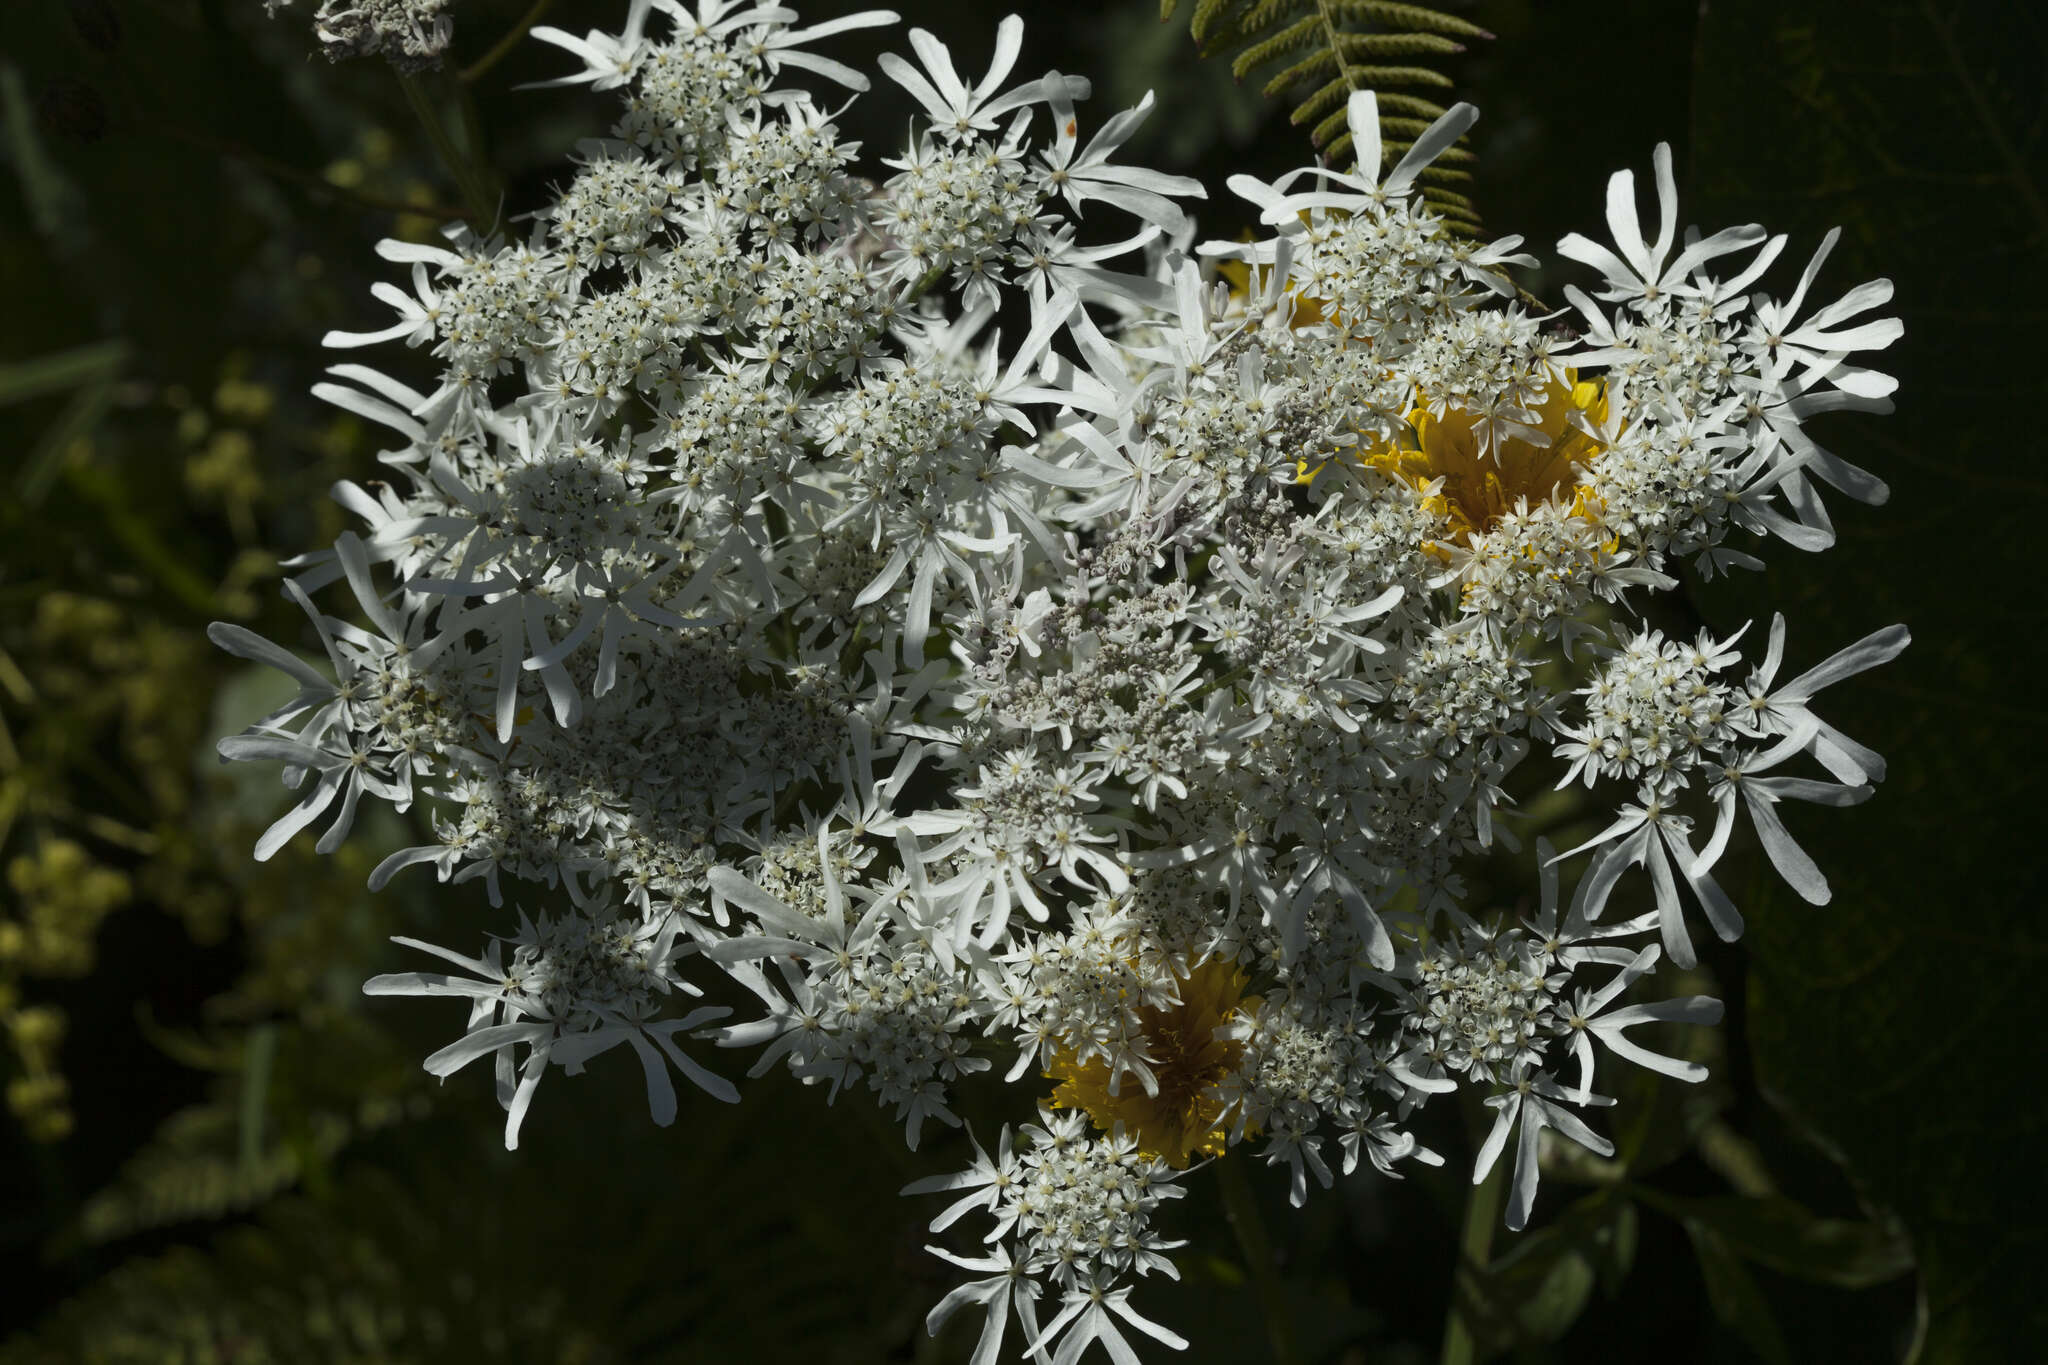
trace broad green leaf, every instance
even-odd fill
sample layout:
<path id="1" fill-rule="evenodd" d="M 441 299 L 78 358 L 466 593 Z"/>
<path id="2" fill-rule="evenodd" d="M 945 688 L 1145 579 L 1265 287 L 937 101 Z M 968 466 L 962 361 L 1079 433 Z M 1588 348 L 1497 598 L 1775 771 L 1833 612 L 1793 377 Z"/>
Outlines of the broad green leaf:
<path id="1" fill-rule="evenodd" d="M 1865 1288 L 1891 1280 L 1913 1269 L 1911 1249 L 1902 1236 L 1873 1221 L 1819 1217 L 1793 1200 L 1781 1197 L 1751 1198 L 1736 1196 L 1681 1198 L 1666 1196 L 1655 1201 L 1683 1220 L 1710 1228 L 1730 1250 L 1751 1261 L 1789 1275 L 1850 1289 Z"/>
<path id="2" fill-rule="evenodd" d="M 1596 1285 L 1618 1286 L 1633 1259 L 1637 1218 L 1632 1205 L 1606 1191 L 1582 1198 L 1549 1225 L 1523 1235 L 1508 1252 L 1481 1270 L 1467 1268 L 1459 1274 L 1456 1289 L 1460 1311 L 1487 1358 L 1518 1346 L 1553 1341 L 1561 1337 L 1584 1312 Z"/>

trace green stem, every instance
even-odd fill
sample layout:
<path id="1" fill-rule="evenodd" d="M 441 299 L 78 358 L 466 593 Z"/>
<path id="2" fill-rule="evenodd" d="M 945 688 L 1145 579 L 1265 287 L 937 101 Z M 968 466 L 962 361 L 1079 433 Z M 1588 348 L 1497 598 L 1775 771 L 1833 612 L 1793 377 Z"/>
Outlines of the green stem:
<path id="1" fill-rule="evenodd" d="M 1461 1231 L 1459 1255 L 1439 1365 L 1473 1365 L 1477 1341 L 1463 1311 L 1464 1296 L 1462 1282 L 1470 1272 L 1484 1270 L 1490 1261 L 1492 1241 L 1499 1220 L 1506 1187 L 1509 1158 L 1498 1159 L 1484 1181 L 1471 1189 L 1466 1204 Z"/>
<path id="2" fill-rule="evenodd" d="M 535 0 L 526 13 L 479 59 L 459 72 L 458 79 L 465 85 L 473 83 L 511 52 L 553 4 L 553 0 Z"/>
<path id="3" fill-rule="evenodd" d="M 446 217 L 458 217 L 462 211 L 436 203 L 423 204 L 362 191 L 336 184 L 319 174 L 296 167 L 201 132 L 170 126 L 158 128 L 161 133 L 208 149 L 270 177 L 300 186 L 311 194 L 381 212 Z"/>
<path id="4" fill-rule="evenodd" d="M 262 1157 L 264 1120 L 271 1077 L 278 1041 L 278 1029 L 274 1023 L 261 1023 L 252 1028 L 244 1046 L 243 1070 L 238 1119 L 238 1163 L 241 1174 L 246 1178 L 254 1177 Z"/>
<path id="5" fill-rule="evenodd" d="M 1227 688 L 1234 688 L 1237 683 L 1249 675 L 1251 665 L 1243 665 L 1222 675 L 1209 685 L 1208 693 L 1220 692 Z"/>
<path id="6" fill-rule="evenodd" d="M 487 235 L 495 225 L 497 214 L 495 195 L 489 190 L 487 175 L 456 146 L 421 82 L 415 75 L 400 73 L 398 78 L 405 95 L 444 165 L 461 190 L 472 228 L 481 236 Z"/>
<path id="7" fill-rule="evenodd" d="M 1228 1153 L 1216 1163 L 1226 1216 L 1238 1241 L 1262 1309 L 1273 1354 L 1274 1365 L 1297 1365 L 1292 1325 L 1264 1222 L 1259 1212 L 1256 1197 L 1244 1170 L 1250 1157 Z"/>
<path id="8" fill-rule="evenodd" d="M 481 119 L 475 98 L 468 87 L 458 84 L 455 88 L 455 99 L 466 163 L 478 169 L 479 175 L 495 204 L 500 197 L 489 169 L 490 159 L 484 137 Z"/>

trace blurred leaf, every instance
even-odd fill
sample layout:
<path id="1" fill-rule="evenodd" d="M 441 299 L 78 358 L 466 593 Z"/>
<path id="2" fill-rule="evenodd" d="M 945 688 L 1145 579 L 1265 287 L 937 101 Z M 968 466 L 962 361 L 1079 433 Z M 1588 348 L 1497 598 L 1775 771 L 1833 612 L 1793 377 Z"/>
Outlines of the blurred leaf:
<path id="1" fill-rule="evenodd" d="M 0 405 L 24 402 L 51 393 L 75 390 L 57 418 L 44 429 L 18 472 L 14 486 L 21 501 L 30 506 L 41 504 L 55 480 L 63 458 L 77 440 L 87 435 L 105 414 L 112 400 L 113 384 L 129 357 L 126 342 L 117 339 L 69 349 L 19 364 L 0 366 Z"/>
<path id="2" fill-rule="evenodd" d="M 488 1199 L 446 1208 L 421 1203 L 417 1191 L 376 1171 L 360 1171 L 331 1202 L 292 1197 L 266 1210 L 257 1224 L 224 1232 L 205 1252 L 190 1246 L 123 1265 L 50 1314 L 35 1332 L 11 1339 L 0 1351 L 5 1365 L 134 1365 L 159 1361 L 361 1362 L 506 1360 L 584 1365 L 620 1360 L 627 1287 L 607 1291 L 595 1257 L 559 1257 L 535 1274 L 521 1239 L 490 1235 Z"/>
<path id="3" fill-rule="evenodd" d="M 1716 1231 L 1696 1218 L 1685 1218 L 1682 1223 L 1691 1240 L 1715 1314 L 1770 1365 L 1791 1365 L 1792 1357 L 1770 1305 L 1745 1266 Z"/>
<path id="4" fill-rule="evenodd" d="M 266 1022 L 251 1029 L 246 1041 L 238 1109 L 238 1166 L 243 1173 L 258 1169 L 263 1153 L 264 1123 L 271 1071 L 277 1053 L 278 1031 L 276 1024 Z"/>
<path id="5" fill-rule="evenodd" d="M 1632 1262 L 1636 1235 L 1636 1214 L 1632 1205 L 1606 1191 L 1580 1199 L 1548 1226 L 1522 1235 L 1508 1252 L 1481 1270 L 1461 1269 L 1456 1289 L 1460 1311 L 1486 1359 L 1517 1346 L 1558 1340 L 1584 1311 L 1596 1285 L 1618 1285 Z"/>
<path id="6" fill-rule="evenodd" d="M 1700 1158 L 1726 1181 L 1736 1195 L 1755 1199 L 1773 1196 L 1778 1193 L 1775 1180 L 1758 1145 L 1723 1122 L 1716 1120 L 1704 1125 L 1696 1136 L 1695 1146 Z"/>
<path id="7" fill-rule="evenodd" d="M 1712 625 L 1730 624 L 1780 606 L 1792 622 L 1787 667 L 1796 671 L 1873 629 L 1905 620 L 1917 641 L 1896 664 L 1823 695 L 1826 718 L 1888 754 L 1891 772 L 1873 801 L 1849 818 L 1800 809 L 1787 819 L 1834 884 L 1833 904 L 1811 909 L 1783 893 L 1751 898 L 1749 1024 L 1759 1086 L 1849 1170 L 1863 1196 L 1899 1212 L 1922 1267 L 1928 1362 L 2030 1359 L 2048 1332 L 2048 1304 L 2034 1283 L 2048 1248 L 2048 1225 L 2021 1210 L 2048 1207 L 2040 1154 L 2048 1120 L 2033 1084 L 2040 1052 L 2033 1008 L 2044 954 L 2042 865 L 2022 815 L 2048 735 L 2038 686 L 2047 658 L 2031 583 L 2037 580 L 2038 509 L 2047 490 L 2031 435 L 2044 304 L 2039 256 L 2048 239 L 2048 141 L 2040 137 L 2048 40 L 2038 10 L 2016 5 L 1844 0 L 1790 8 L 1764 0 L 1711 0 L 1702 17 L 1696 70 L 1742 76 L 1702 81 L 1695 94 L 1696 215 L 1705 229 L 1754 220 L 1795 236 L 1787 257 L 1798 263 L 1836 223 L 1844 234 L 1817 287 L 1823 301 L 1872 276 L 1894 276 L 1906 338 L 1879 360 L 1902 380 L 1894 418 L 1855 417 L 1817 429 L 1822 442 L 1889 481 L 1897 494 L 1886 508 L 1837 507 L 1840 544 L 1815 559 L 1780 551 L 1763 583 L 1714 584 L 1701 596 Z"/>
<path id="8" fill-rule="evenodd" d="M 67 224 L 78 218 L 79 191 L 53 164 L 36 131 L 37 124 L 20 71 L 11 63 L 0 63 L 0 122 L 6 126 L 6 147 L 36 230 L 47 238 L 62 238 Z"/>
<path id="9" fill-rule="evenodd" d="M 1602 1244 L 1604 1253 L 1594 1263 L 1602 1293 L 1611 1298 L 1619 1294 L 1622 1286 L 1634 1266 L 1638 1242 L 1640 1219 L 1634 1204 L 1617 1198 L 1606 1241 Z"/>
<path id="10" fill-rule="evenodd" d="M 107 532 L 127 552 L 131 559 L 187 610 L 202 618 L 216 614 L 214 589 L 189 567 L 189 558 L 171 545 L 148 515 L 130 505 L 130 487 L 118 472 L 74 461 L 62 470 L 74 494 L 95 507 Z"/>
<path id="11" fill-rule="evenodd" d="M 15 364 L 0 365 L 0 406 L 17 403 L 91 382 L 104 381 L 117 372 L 126 359 L 126 343 L 114 340 L 74 348 Z"/>
<path id="12" fill-rule="evenodd" d="M 1699 1198 L 1659 1197 L 1651 1201 L 1691 1225 L 1695 1223 L 1711 1230 L 1726 1248 L 1752 1261 L 1788 1275 L 1850 1289 L 1865 1288 L 1894 1279 L 1913 1269 L 1911 1249 L 1902 1236 L 1873 1221 L 1821 1218 L 1791 1199 L 1730 1196 Z"/>
<path id="13" fill-rule="evenodd" d="M 1243 147 L 1258 130 L 1274 107 L 1232 79 L 1223 62 L 1191 60 L 1184 36 L 1138 6 L 1110 6 L 1101 14 L 1094 37 L 1103 51 L 1118 53 L 1117 60 L 1090 77 L 1100 77 L 1098 95 L 1114 108 L 1132 108 L 1150 91 L 1158 107 L 1125 144 L 1125 158 L 1140 164 L 1188 165 L 1219 146 Z"/>
<path id="14" fill-rule="evenodd" d="M 1614 1125 L 1615 1159 L 1635 1180 L 1664 1167 L 1698 1144 L 1729 1103 L 1725 1038 L 1720 1030 L 1671 1024 L 1653 1024 L 1648 1045 L 1668 1055 L 1704 1065 L 1710 1074 L 1703 1084 L 1672 1082 L 1649 1068 L 1629 1068 L 1619 1075 Z M 1662 990 L 1673 994 L 1702 993 L 1720 996 L 1717 984 L 1704 977 L 1690 981 L 1676 978 L 1658 983 Z"/>
<path id="15" fill-rule="evenodd" d="M 242 1161 L 237 1149 L 238 1127 L 234 1114 L 222 1106 L 191 1107 L 172 1116 L 124 1166 L 114 1182 L 85 1202 L 75 1222 L 52 1243 L 52 1254 L 63 1255 L 81 1246 L 109 1244 L 142 1232 L 174 1225 L 223 1219 L 258 1206 L 297 1183 L 304 1171 L 303 1154 L 282 1144 L 274 1145 L 254 1160 Z M 350 1138 L 345 1124 L 329 1118 L 319 1128 L 316 1147 L 321 1158 L 339 1150 Z"/>

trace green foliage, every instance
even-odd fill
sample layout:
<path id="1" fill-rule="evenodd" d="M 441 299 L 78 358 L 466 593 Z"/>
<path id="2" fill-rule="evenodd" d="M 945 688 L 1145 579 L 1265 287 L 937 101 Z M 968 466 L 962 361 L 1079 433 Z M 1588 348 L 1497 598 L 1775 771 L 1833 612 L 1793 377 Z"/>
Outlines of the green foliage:
<path id="1" fill-rule="evenodd" d="M 1914 1269 L 1913 1249 L 1893 1219 L 1824 1216 L 1778 1190 L 1780 1176 L 1758 1145 L 1731 1127 L 1729 1119 L 1737 1098 L 1720 1030 L 1647 1025 L 1640 1037 L 1658 1051 L 1708 1066 L 1711 1075 L 1704 1084 L 1677 1083 L 1644 1068 L 1624 1073 L 1614 1114 L 1615 1156 L 1606 1159 L 1568 1142 L 1548 1143 L 1542 1157 L 1546 1183 L 1591 1189 L 1553 1216 L 1511 1239 L 1499 1253 L 1459 1266 L 1453 1307 L 1471 1341 L 1473 1360 L 1486 1360 L 1597 1327 L 1596 1289 L 1607 1303 L 1651 1293 L 1638 1258 L 1642 1217 L 1667 1218 L 1683 1232 L 1691 1258 L 1683 1273 L 1697 1279 L 1711 1313 L 1753 1354 L 1771 1363 L 1798 1359 L 1765 1286 L 1779 1276 L 1841 1290 L 1865 1290 L 1896 1281 Z M 1709 1172 L 1728 1186 L 1727 1194 L 1678 1194 L 1671 1189 L 1673 1168 L 1697 1162 L 1680 1181 Z M 1726 993 L 1703 967 L 1660 982 L 1671 995 Z"/>
<path id="2" fill-rule="evenodd" d="M 820 1121 L 821 1093 L 775 1080 L 754 1089 L 745 1107 L 714 1105 L 666 1131 L 640 1123 L 637 1067 L 593 1069 L 582 1106 L 557 1125 L 535 1124 L 517 1155 L 496 1150 L 500 1129 L 472 1119 L 490 1106 L 482 1093 L 465 1094 L 462 1112 L 359 1135 L 350 1157 L 298 1191 L 262 1204 L 255 1219 L 164 1255 L 125 1263 L 0 1352 L 0 1364 L 205 1360 L 204 1344 L 235 1338 L 254 1361 L 678 1361 L 798 1358 L 863 1365 L 904 1350 L 944 1277 L 920 1264 L 914 1213 L 894 1195 L 902 1175 L 879 1141 L 834 1156 L 830 1178 L 801 1179 L 785 1138 Z M 230 1102 L 175 1118 L 153 1145 L 195 1155 L 186 1176 L 205 1169 L 214 1188 L 259 1196 L 233 1174 Z M 602 1125 L 603 1160 L 593 1160 L 587 1124 Z M 948 1337 L 935 1359 L 958 1358 L 966 1342 Z"/>
<path id="3" fill-rule="evenodd" d="M 508 1265 L 505 1244 L 481 1235 L 475 1221 L 428 1204 L 387 1176 L 362 1171 L 333 1202 L 292 1199 L 268 1209 L 259 1223 L 223 1234 L 206 1252 L 189 1246 L 122 1266 L 61 1308 L 31 1337 L 18 1338 L 0 1351 L 0 1365 L 163 1365 L 231 1360 L 259 1365 L 425 1362 L 450 1359 L 525 1361 L 591 1365 L 623 1358 L 604 1346 L 563 1276 L 540 1286 Z M 558 1262 L 573 1275 L 578 1258 Z"/>
<path id="4" fill-rule="evenodd" d="M 1750 1269 L 1757 1265 L 1799 1279 L 1846 1289 L 1868 1289 L 1897 1279 L 1914 1269 L 1913 1255 L 1902 1229 L 1887 1221 L 1821 1217 L 1794 1201 L 1777 1195 L 1678 1197 L 1644 1186 L 1633 1191 L 1645 1204 L 1677 1220 L 1688 1238 L 1714 1314 L 1761 1358 L 1776 1365 L 1795 1358 L 1770 1302 Z"/>
<path id="5" fill-rule="evenodd" d="M 1754 1277 L 1716 1229 L 1696 1220 L 1683 1221 L 1715 1313 L 1766 1365 L 1791 1365 L 1793 1356 L 1768 1301 Z"/>
<path id="6" fill-rule="evenodd" d="M 1688 1226 L 1711 1230 L 1732 1253 L 1781 1273 L 1849 1289 L 1869 1288 L 1910 1272 L 1913 1264 L 1909 1247 L 1899 1233 L 1874 1221 L 1818 1217 L 1794 1201 L 1778 1196 L 1660 1197 L 1657 1206 L 1685 1221 Z"/>
<path id="7" fill-rule="evenodd" d="M 1436 67 L 1435 60 L 1465 51 L 1463 40 L 1492 37 L 1478 25 L 1430 6 L 1375 0 L 1195 0 L 1189 11 L 1190 33 L 1205 56 L 1231 55 L 1231 70 L 1239 80 L 1265 71 L 1264 96 L 1296 101 L 1289 119 L 1310 129 L 1310 140 L 1330 164 L 1342 167 L 1356 161 L 1345 115 L 1349 94 L 1370 89 L 1378 95 L 1385 159 L 1392 164 L 1446 107 L 1414 91 L 1443 92 L 1454 83 Z M 1480 222 L 1472 201 L 1455 188 L 1471 179 L 1457 164 L 1472 159 L 1468 149 L 1454 146 L 1421 176 L 1426 200 L 1448 221 L 1468 231 Z M 1161 0 L 1161 19 L 1172 19 L 1181 0 Z"/>
<path id="8" fill-rule="evenodd" d="M 246 1160 L 238 1153 L 235 1115 L 218 1106 L 206 1105 L 180 1111 L 162 1124 L 146 1146 L 126 1163 L 114 1182 L 87 1199 L 74 1231 L 55 1245 L 59 1253 L 77 1244 L 106 1244 L 175 1224 L 218 1221 L 249 1210 L 296 1184 L 306 1165 L 307 1147 L 279 1144 Z M 328 1115 L 310 1126 L 312 1155 L 329 1159 L 346 1142 L 347 1128 Z"/>
<path id="9" fill-rule="evenodd" d="M 1484 1266 L 1461 1266 L 1455 1288 L 1456 1308 L 1474 1337 L 1481 1360 L 1515 1347 L 1555 1341 L 1570 1329 L 1587 1307 L 1597 1286 L 1612 1295 L 1629 1273 L 1636 1253 L 1638 1215 L 1633 1203 L 1608 1189 L 1586 1196 L 1544 1225 L 1521 1237 L 1509 1251 Z"/>
<path id="10" fill-rule="evenodd" d="M 1790 9 L 1761 0 L 1716 0 L 1702 20 L 1698 69 L 1745 74 L 1699 85 L 1694 100 L 1695 211 L 1712 223 L 1759 221 L 1793 236 L 1788 256 L 1802 256 L 1831 225 L 1844 231 L 1814 296 L 1825 301 L 1862 278 L 1893 276 L 1906 335 L 1882 367 L 1902 376 L 1897 415 L 1881 423 L 1818 430 L 1820 440 L 1891 483 L 1891 505 L 1843 518 L 1837 550 L 1756 583 L 1733 581 L 1704 599 L 1713 617 L 1734 623 L 1779 604 L 1791 620 L 1830 623 L 1789 645 L 1788 667 L 1801 668 L 1869 629 L 1904 620 L 1916 642 L 1884 675 L 1827 693 L 1827 719 L 1885 753 L 1891 772 L 1853 825 L 1814 818 L 1792 826 L 1834 884 L 1833 903 L 1813 909 L 1786 895 L 1750 896 L 1749 1026 L 1759 1086 L 1850 1171 L 1865 1201 L 1897 1211 L 1918 1254 L 1925 1319 L 1921 1360 L 1933 1364 L 2037 1359 L 2048 1321 L 2036 1274 L 2048 1252 L 2048 1191 L 2040 1155 L 2048 1120 L 2033 1078 L 2040 1056 L 2033 1016 L 2043 953 L 2044 879 L 2030 797 L 2048 734 L 2039 688 L 2045 657 L 2036 594 L 2043 483 L 2032 430 L 2042 292 L 2038 259 L 2048 232 L 2048 143 L 2040 139 L 2041 69 L 2048 55 L 2038 14 L 2019 6 L 1838 1 Z"/>
<path id="11" fill-rule="evenodd" d="M 71 395 L 57 418 L 41 433 L 15 476 L 14 493 L 31 506 L 42 502 L 58 472 L 59 460 L 72 444 L 99 422 L 111 401 L 113 385 L 128 358 L 126 343 L 116 340 L 73 348 L 20 364 L 0 366 L 0 406 L 28 401 L 53 392 L 67 392 Z"/>

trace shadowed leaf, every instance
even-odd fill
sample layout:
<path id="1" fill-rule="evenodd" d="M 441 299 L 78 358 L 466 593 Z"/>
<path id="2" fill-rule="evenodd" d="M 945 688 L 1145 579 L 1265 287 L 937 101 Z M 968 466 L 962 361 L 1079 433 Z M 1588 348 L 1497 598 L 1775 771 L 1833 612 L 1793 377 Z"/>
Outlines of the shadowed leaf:
<path id="1" fill-rule="evenodd" d="M 2037 258 L 2048 239 L 2041 69 L 2048 47 L 2037 11 L 1999 4 L 1829 3 L 1792 9 L 1758 0 L 1713 0 L 1702 17 L 1698 70 L 1746 72 L 1697 89 L 1695 210 L 1706 225 L 1757 220 L 1794 236 L 1789 256 L 1798 260 L 1836 223 L 1844 235 L 1821 280 L 1837 292 L 1868 277 L 1893 275 L 1906 336 L 1883 366 L 1902 378 L 1895 418 L 1819 429 L 1820 439 L 1888 481 L 1896 492 L 1888 508 L 1844 514 L 1837 550 L 1704 595 L 1709 615 L 1736 622 L 1777 604 L 1797 623 L 1787 666 L 1802 667 L 1870 629 L 1904 620 L 1917 641 L 1892 669 L 1829 694 L 1827 718 L 1852 735 L 1888 738 L 1889 778 L 1852 828 L 1816 818 L 1796 828 L 1836 888 L 1832 906 L 1813 911 L 1783 894 L 1753 902 L 1751 1040 L 1761 1086 L 1851 1172 L 1865 1198 L 1897 1210 L 1911 1234 L 1924 1277 L 1926 1361 L 1990 1361 L 2048 1331 L 2048 1310 L 2033 1283 L 2048 1229 L 2014 1210 L 2042 1206 L 2043 1109 L 2030 1092 L 2039 1047 L 2028 1010 L 2047 944 L 2039 927 L 2043 880 L 2014 806 L 2048 737 L 2038 693 L 2042 633 L 2028 618 L 2035 508 L 2048 483 L 2039 476 L 2027 398 L 2044 306 Z"/>

